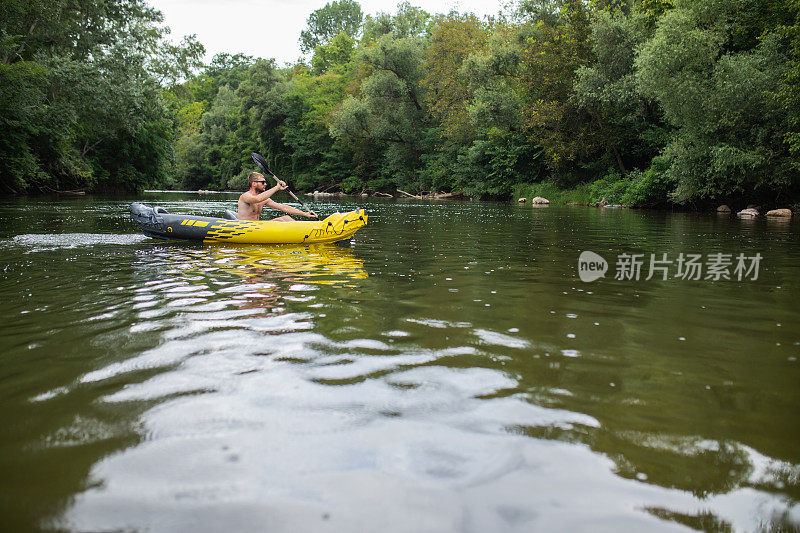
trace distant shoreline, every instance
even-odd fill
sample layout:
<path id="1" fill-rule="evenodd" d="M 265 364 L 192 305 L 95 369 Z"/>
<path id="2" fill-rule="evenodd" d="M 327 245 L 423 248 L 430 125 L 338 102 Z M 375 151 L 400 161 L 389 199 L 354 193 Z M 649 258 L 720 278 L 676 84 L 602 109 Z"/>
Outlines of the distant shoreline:
<path id="1" fill-rule="evenodd" d="M 145 193 L 179 193 L 202 194 L 235 194 L 240 193 L 237 191 L 223 191 L 201 190 L 197 190 L 193 191 L 187 190 L 158 190 L 146 189 L 142 191 Z"/>

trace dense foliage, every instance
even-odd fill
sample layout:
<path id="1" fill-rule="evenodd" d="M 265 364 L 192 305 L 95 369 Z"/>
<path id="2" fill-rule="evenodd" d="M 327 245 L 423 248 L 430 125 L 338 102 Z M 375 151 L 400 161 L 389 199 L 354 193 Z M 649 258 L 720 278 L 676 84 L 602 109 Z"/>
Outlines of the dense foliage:
<path id="1" fill-rule="evenodd" d="M 239 189 L 253 166 L 250 151 L 262 152 L 273 170 L 302 190 L 341 190 L 345 192 L 460 190 L 472 197 L 503 198 L 525 190 L 584 190 L 583 198 L 640 205 L 761 202 L 798 202 L 800 187 L 800 2 L 789 0 L 522 0 L 499 16 L 480 19 L 468 13 L 431 14 L 403 2 L 394 14 L 364 15 L 355 0 L 336 0 L 311 14 L 299 41 L 309 60 L 280 68 L 273 60 L 221 53 L 196 76 L 191 76 L 203 48 L 191 37 L 179 45 L 164 43 L 159 14 L 138 0 L 113 3 L 113 8 L 100 0 L 56 4 L 2 0 L 0 166 L 4 191 L 22 191 L 38 188 L 171 186 L 184 188 Z"/>
<path id="2" fill-rule="evenodd" d="M 177 46 L 163 39 L 168 30 L 158 26 L 162 16 L 140 0 L 106 2 L 102 0 L 58 1 L 2 0 L 0 6 L 0 192 L 89 188 L 117 190 L 130 190 L 167 179 L 175 134 L 174 114 L 169 111 L 162 96 L 164 84 L 175 84 L 196 68 L 205 49 L 190 36 Z"/>

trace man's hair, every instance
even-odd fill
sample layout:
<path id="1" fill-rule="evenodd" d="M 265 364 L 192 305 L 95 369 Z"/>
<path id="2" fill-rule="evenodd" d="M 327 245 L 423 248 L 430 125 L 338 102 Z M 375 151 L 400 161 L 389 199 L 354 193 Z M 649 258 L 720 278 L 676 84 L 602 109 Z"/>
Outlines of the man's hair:
<path id="1" fill-rule="evenodd" d="M 248 186 L 251 186 L 254 181 L 259 181 L 259 179 L 263 179 L 264 177 L 263 175 L 257 172 L 251 172 L 249 176 L 248 177 Z"/>

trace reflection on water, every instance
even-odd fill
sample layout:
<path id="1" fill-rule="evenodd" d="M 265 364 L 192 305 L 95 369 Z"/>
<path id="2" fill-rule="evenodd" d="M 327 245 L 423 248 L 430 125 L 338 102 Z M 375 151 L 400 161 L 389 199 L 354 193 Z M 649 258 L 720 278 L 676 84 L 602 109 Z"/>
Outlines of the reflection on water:
<path id="1" fill-rule="evenodd" d="M 234 247 L 210 245 L 202 254 L 213 261 L 215 267 L 208 267 L 203 270 L 210 273 L 217 267 L 224 269 L 228 268 L 240 274 L 244 280 L 277 277 L 284 279 L 293 277 L 298 280 L 322 284 L 332 284 L 344 279 L 361 279 L 369 277 L 363 267 L 363 260 L 357 258 L 351 248 L 329 244 L 302 246 L 298 245 L 270 246 L 242 245 Z"/>
<path id="2" fill-rule="evenodd" d="M 355 287 L 347 280 L 358 280 L 368 277 L 361 260 L 354 253 L 352 249 L 331 244 L 274 246 L 208 244 L 198 248 L 164 248 L 155 253 L 149 253 L 143 262 L 145 270 L 152 271 L 154 267 L 173 277 L 167 283 L 171 287 L 163 292 L 168 295 L 178 294 L 179 298 L 170 302 L 171 306 L 206 302 L 217 293 L 227 295 L 233 300 L 245 302 L 244 307 L 274 307 L 276 311 L 283 309 L 282 304 L 285 300 L 306 301 L 315 297 L 301 294 L 315 289 L 317 285 L 334 285 L 344 287 Z M 165 287 L 160 279 L 156 284 L 157 291 Z M 214 304 L 214 309 L 226 305 L 231 301 Z"/>
<path id="3" fill-rule="evenodd" d="M 103 203 L 76 229 L 44 242 L 23 224 L 0 243 L 6 258 L 0 292 L 5 304 L 0 396 L 3 491 L 27 502 L 26 506 L 1 505 L 14 530 L 40 527 L 84 531 L 258 531 L 336 530 L 438 531 L 711 530 L 790 529 L 800 523 L 800 430 L 796 416 L 800 311 L 792 302 L 800 280 L 797 226 L 638 212 L 524 208 L 470 203 L 376 202 L 365 205 L 375 223 L 348 248 L 332 246 L 275 247 L 169 243 L 139 238 Z M 763 277 L 759 282 L 698 283 L 674 280 L 633 283 L 607 279 L 585 285 L 577 279 L 576 260 L 585 248 L 612 258 L 616 253 L 763 252 Z M 224 208 L 223 200 L 193 203 L 193 211 Z M 115 228 L 116 234 L 99 234 L 92 227 Z M 66 205 L 61 216 L 79 218 Z"/>

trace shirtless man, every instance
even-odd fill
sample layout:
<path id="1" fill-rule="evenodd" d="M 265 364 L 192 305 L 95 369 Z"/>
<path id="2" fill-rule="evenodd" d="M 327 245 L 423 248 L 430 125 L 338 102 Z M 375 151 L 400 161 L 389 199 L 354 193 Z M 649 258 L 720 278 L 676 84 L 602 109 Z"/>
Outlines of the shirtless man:
<path id="1" fill-rule="evenodd" d="M 288 187 L 285 182 L 279 181 L 277 185 L 267 190 L 266 185 L 267 181 L 263 175 L 254 171 L 248 176 L 249 190 L 241 195 L 238 201 L 237 219 L 258 221 L 264 206 L 287 213 L 312 218 L 318 218 L 314 211 L 304 212 L 293 207 L 275 202 L 270 197 L 279 190 L 283 190 Z M 289 221 L 293 220 L 288 214 L 271 220 L 273 221 Z"/>

